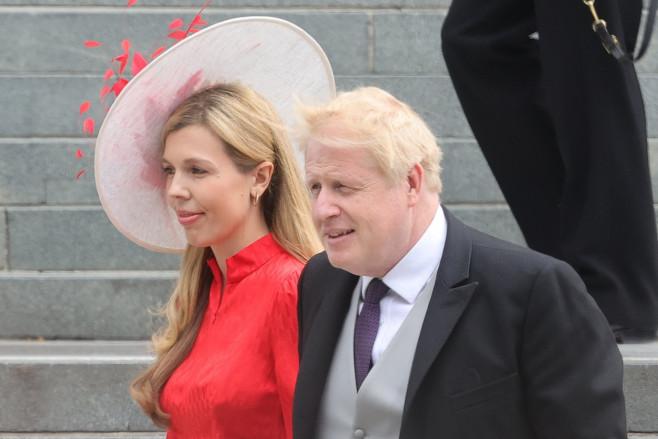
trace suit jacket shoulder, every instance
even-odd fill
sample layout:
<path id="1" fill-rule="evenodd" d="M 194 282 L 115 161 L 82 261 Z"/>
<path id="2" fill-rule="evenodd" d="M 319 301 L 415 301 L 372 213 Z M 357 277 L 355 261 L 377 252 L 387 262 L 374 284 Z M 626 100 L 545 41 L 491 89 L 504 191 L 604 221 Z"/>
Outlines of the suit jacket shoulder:
<path id="1" fill-rule="evenodd" d="M 401 438 L 428 438 L 440 433 L 448 437 L 475 438 L 511 437 L 522 438 L 625 438 L 625 418 L 622 385 L 623 363 L 606 320 L 574 270 L 566 263 L 526 248 L 497 239 L 466 226 L 446 211 L 448 234 L 435 288 L 417 347 L 406 403 Z"/>
<path id="2" fill-rule="evenodd" d="M 352 291 L 358 281 L 359 277 L 343 270 L 333 267 L 329 262 L 326 252 L 322 252 L 309 260 L 301 274 L 298 283 L 298 308 L 299 330 L 299 343 L 300 357 L 303 352 L 311 325 L 316 324 L 317 314 L 322 304 L 326 307 L 325 312 L 337 313 L 333 316 L 340 316 L 347 312 Z M 327 321 L 331 326 L 335 326 L 332 321 Z M 321 321 L 319 326 L 323 326 Z"/>

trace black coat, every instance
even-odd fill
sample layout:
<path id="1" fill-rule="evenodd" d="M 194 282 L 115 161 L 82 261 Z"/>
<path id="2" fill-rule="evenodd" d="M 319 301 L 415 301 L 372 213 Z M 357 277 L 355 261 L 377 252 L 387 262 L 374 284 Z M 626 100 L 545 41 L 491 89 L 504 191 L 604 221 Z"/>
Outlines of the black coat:
<path id="1" fill-rule="evenodd" d="M 434 290 L 422 328 L 413 362 L 405 403 L 400 437 L 405 439 L 440 438 L 469 439 L 506 438 L 580 438 L 626 438 L 625 409 L 622 388 L 623 362 L 606 320 L 589 295 L 579 277 L 566 263 L 486 235 L 466 226 L 447 212 L 447 239 Z M 332 357 L 358 277 L 330 265 L 323 252 L 309 261 L 299 281 L 300 370 L 296 390 L 293 415 L 294 438 L 313 439 L 317 424 L 319 407 Z"/>

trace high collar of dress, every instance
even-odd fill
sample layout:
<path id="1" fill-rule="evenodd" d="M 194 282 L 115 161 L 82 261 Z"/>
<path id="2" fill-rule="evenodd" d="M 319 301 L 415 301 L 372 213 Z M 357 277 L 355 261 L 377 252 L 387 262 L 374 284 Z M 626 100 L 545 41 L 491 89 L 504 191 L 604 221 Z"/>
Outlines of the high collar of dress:
<path id="1" fill-rule="evenodd" d="M 226 285 L 239 282 L 246 277 L 257 270 L 270 259 L 277 254 L 285 251 L 274 239 L 271 234 L 268 234 L 254 242 L 226 260 L 227 271 L 226 276 Z M 210 268 L 216 281 L 221 281 L 222 277 L 216 259 L 212 257 L 206 260 Z"/>

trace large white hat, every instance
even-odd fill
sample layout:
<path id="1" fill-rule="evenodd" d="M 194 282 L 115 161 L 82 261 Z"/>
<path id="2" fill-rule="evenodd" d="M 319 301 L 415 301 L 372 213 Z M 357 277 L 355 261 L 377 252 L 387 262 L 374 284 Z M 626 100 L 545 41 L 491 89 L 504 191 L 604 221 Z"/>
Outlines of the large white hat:
<path id="1" fill-rule="evenodd" d="M 321 104 L 335 95 L 334 77 L 328 59 L 316 41 L 300 28 L 284 20 L 268 17 L 245 17 L 220 22 L 184 39 L 156 58 L 129 82 L 112 105 L 99 131 L 95 149 L 95 179 L 102 206 L 115 227 L 130 240 L 148 249 L 165 252 L 181 252 L 186 246 L 185 234 L 172 209 L 168 207 L 165 194 L 165 178 L 161 165 L 161 132 L 167 117 L 183 100 L 198 90 L 220 83 L 236 82 L 253 88 L 272 103 L 287 126 L 292 125 L 295 97 L 311 104 Z"/>

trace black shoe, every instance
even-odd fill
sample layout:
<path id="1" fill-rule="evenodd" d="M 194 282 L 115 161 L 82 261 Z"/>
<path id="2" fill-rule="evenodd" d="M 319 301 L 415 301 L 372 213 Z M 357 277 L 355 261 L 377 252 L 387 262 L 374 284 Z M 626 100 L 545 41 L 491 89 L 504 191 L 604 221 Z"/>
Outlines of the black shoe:
<path id="1" fill-rule="evenodd" d="M 658 330 L 647 330 L 627 329 L 616 327 L 611 327 L 617 344 L 629 344 L 650 343 L 658 340 Z"/>

